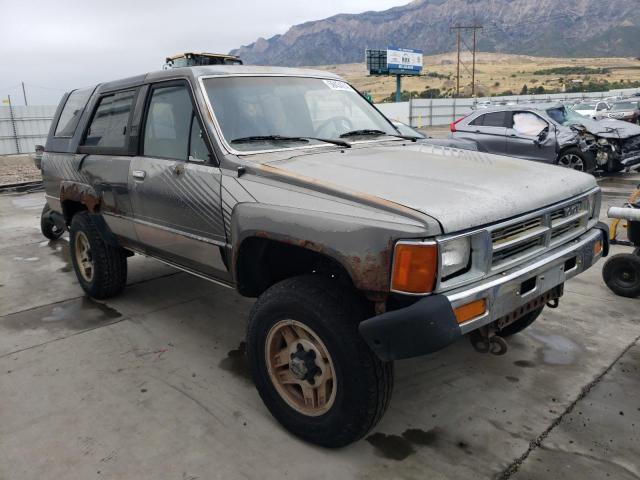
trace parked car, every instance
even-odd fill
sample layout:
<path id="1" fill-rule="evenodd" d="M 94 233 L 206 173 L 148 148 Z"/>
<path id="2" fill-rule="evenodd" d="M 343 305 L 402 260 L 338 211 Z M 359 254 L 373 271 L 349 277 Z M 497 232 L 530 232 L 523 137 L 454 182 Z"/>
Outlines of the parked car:
<path id="1" fill-rule="evenodd" d="M 630 99 L 618 101 L 612 104 L 610 109 L 606 115 L 608 118 L 634 123 L 640 125 L 640 100 Z"/>
<path id="2" fill-rule="evenodd" d="M 414 136 L 419 142 L 423 144 L 468 150 L 474 151 L 478 151 L 478 147 L 476 143 L 472 141 L 462 139 L 444 138 L 435 138 L 429 137 L 417 130 L 399 121 L 392 121 L 393 124 L 400 133 L 408 137 Z"/>
<path id="3" fill-rule="evenodd" d="M 604 101 L 597 101 L 592 102 L 582 102 L 574 105 L 573 108 L 574 111 L 579 114 L 593 119 L 597 119 L 602 117 L 610 107 L 608 103 Z"/>
<path id="4" fill-rule="evenodd" d="M 89 297 L 104 299 L 120 293 L 126 285 L 127 258 L 138 252 L 256 299 L 248 323 L 246 346 L 251 375 L 267 408 L 287 429 L 307 441 L 335 448 L 363 437 L 378 422 L 389 405 L 393 384 L 393 360 L 432 353 L 468 333 L 479 350 L 504 354 L 507 338 L 532 324 L 549 301 L 556 306 L 565 281 L 589 268 L 608 252 L 608 227 L 598 222 L 601 194 L 593 176 L 537 163 L 460 150 L 452 163 L 450 149 L 431 149 L 398 133 L 393 125 L 347 83 L 326 71 L 224 65 L 167 70 L 110 82 L 64 95 L 57 109 L 41 161 L 49 219 L 69 230 L 70 257 L 79 283 Z"/>
<path id="5" fill-rule="evenodd" d="M 595 156 L 586 146 L 577 131 L 556 122 L 538 105 L 523 105 L 495 107 L 476 111 L 457 120 L 450 125 L 451 137 L 457 140 L 474 141 L 480 151 L 554 164 L 586 172 L 594 172 L 596 165 Z"/>
<path id="6" fill-rule="evenodd" d="M 595 155 L 597 167 L 607 172 L 616 172 L 640 164 L 640 126 L 609 118 L 596 121 L 578 114 L 562 105 L 557 105 L 546 110 L 547 115 L 562 126 L 569 127 L 578 132 L 590 151 Z"/>

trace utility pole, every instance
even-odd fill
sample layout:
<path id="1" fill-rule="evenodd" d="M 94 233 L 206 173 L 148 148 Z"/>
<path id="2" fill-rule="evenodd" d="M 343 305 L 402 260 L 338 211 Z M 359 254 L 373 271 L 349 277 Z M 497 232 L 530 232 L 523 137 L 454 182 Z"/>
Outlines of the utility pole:
<path id="1" fill-rule="evenodd" d="M 460 93 L 460 51 L 461 35 L 461 31 L 458 27 L 457 32 L 457 72 L 456 77 L 457 81 L 456 92 L 456 96 L 458 97 Z"/>
<path id="2" fill-rule="evenodd" d="M 27 100 L 26 92 L 24 82 L 21 82 L 25 106 L 27 106 L 28 105 Z"/>
<path id="3" fill-rule="evenodd" d="M 456 83 L 456 93 L 458 97 L 460 93 L 460 68 L 461 64 L 468 72 L 468 69 L 461 60 L 461 43 L 464 43 L 468 50 L 472 51 L 472 69 L 471 73 L 472 79 L 472 96 L 475 96 L 475 68 L 476 60 L 477 38 L 477 31 L 482 29 L 484 27 L 477 25 L 465 26 L 458 25 L 450 27 L 451 31 L 456 31 L 457 37 L 457 54 Z M 462 31 L 472 30 L 473 34 L 473 44 L 472 49 L 468 47 L 462 38 Z"/>
<path id="4" fill-rule="evenodd" d="M 475 75 L 476 53 L 476 32 L 477 30 L 474 26 L 473 33 L 473 43 L 472 64 L 472 97 L 475 97 Z M 26 98 L 25 101 L 26 103 Z"/>

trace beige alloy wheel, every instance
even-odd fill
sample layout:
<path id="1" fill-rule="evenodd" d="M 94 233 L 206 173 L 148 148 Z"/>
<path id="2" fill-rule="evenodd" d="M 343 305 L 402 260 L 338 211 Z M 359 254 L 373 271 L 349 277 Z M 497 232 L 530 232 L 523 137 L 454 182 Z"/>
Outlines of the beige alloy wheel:
<path id="1" fill-rule="evenodd" d="M 75 240 L 75 257 L 79 272 L 85 281 L 89 283 L 93 280 L 94 272 L 94 265 L 89 241 L 85 233 L 81 231 L 78 231 Z"/>
<path id="2" fill-rule="evenodd" d="M 319 416 L 327 412 L 335 401 L 337 385 L 335 371 L 332 360 L 324 344 L 317 335 L 307 326 L 295 320 L 280 320 L 269 330 L 266 340 L 265 354 L 269 377 L 282 399 L 291 407 L 301 414 L 308 416 Z"/>

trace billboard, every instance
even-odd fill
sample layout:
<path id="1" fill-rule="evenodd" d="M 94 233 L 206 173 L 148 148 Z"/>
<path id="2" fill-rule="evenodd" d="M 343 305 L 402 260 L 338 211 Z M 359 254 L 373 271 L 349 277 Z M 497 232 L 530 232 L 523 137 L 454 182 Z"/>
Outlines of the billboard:
<path id="1" fill-rule="evenodd" d="M 422 69 L 423 57 L 423 52 L 420 50 L 409 49 L 390 46 L 387 49 L 387 68 L 391 74 L 420 74 Z"/>

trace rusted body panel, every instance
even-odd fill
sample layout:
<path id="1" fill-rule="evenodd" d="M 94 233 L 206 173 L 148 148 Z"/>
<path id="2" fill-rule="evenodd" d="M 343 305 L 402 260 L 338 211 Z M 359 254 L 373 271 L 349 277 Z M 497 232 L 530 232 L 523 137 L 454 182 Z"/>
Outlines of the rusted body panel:
<path id="1" fill-rule="evenodd" d="M 302 208 L 267 205 L 253 202 L 238 204 L 234 209 L 232 218 L 233 258 L 233 270 L 238 261 L 237 255 L 244 240 L 251 237 L 266 238 L 311 250 L 325 255 L 334 259 L 345 268 L 357 288 L 366 292 L 388 292 L 392 252 L 395 241 L 400 238 L 414 238 L 426 235 L 426 228 L 415 225 L 374 221 L 345 215 L 307 210 Z"/>
<path id="2" fill-rule="evenodd" d="M 85 206 L 90 213 L 97 214 L 100 209 L 100 198 L 96 191 L 92 186 L 85 184 L 72 181 L 65 181 L 61 182 L 59 199 L 63 207 L 66 201 L 71 201 L 79 203 Z"/>

